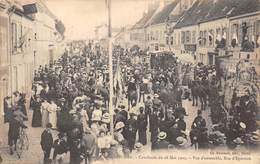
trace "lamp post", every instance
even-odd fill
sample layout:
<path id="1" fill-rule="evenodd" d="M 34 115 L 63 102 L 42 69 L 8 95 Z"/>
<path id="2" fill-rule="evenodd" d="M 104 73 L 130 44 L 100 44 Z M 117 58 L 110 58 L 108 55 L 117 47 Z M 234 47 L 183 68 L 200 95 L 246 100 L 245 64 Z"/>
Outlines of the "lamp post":
<path id="1" fill-rule="evenodd" d="M 114 134 L 114 130 L 113 117 L 112 117 L 114 112 L 113 109 L 113 64 L 112 59 L 113 61 L 112 54 L 112 43 L 111 26 L 111 0 L 106 0 L 108 9 L 108 39 L 109 43 L 108 47 L 109 67 L 109 112 L 111 117 L 110 120 L 110 129 L 111 135 L 113 138 Z"/>

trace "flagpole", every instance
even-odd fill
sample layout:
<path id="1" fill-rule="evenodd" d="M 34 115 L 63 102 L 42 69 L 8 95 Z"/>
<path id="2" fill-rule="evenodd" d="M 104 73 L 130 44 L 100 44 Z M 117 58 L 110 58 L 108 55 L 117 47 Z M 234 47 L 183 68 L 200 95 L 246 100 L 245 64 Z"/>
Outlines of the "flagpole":
<path id="1" fill-rule="evenodd" d="M 112 53 L 112 43 L 111 26 L 111 0 L 107 0 L 108 12 L 108 39 L 109 43 L 108 47 L 109 67 L 109 112 L 111 117 L 110 118 L 110 132 L 112 137 L 114 137 L 114 132 L 113 115 L 114 111 L 113 110 L 113 70 Z"/>

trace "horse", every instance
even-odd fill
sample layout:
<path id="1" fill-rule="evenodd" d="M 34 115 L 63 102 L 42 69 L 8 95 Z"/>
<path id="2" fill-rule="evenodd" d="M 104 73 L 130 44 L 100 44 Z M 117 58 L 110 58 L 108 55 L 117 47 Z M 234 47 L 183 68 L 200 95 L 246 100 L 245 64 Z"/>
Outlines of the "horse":
<path id="1" fill-rule="evenodd" d="M 128 98 L 128 110 L 130 110 L 130 104 L 132 108 L 134 106 L 137 104 L 138 94 L 136 90 L 130 90 L 132 91 L 128 91 L 127 100 Z"/>

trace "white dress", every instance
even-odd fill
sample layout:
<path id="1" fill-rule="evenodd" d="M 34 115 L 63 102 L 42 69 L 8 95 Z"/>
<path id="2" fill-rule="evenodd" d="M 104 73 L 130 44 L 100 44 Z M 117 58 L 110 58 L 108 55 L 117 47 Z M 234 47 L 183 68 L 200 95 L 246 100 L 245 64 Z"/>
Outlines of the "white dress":
<path id="1" fill-rule="evenodd" d="M 88 126 L 87 121 L 89 120 L 86 110 L 81 110 L 80 114 L 81 116 L 81 120 L 79 121 L 81 121 L 83 126 L 83 130 L 85 130 Z"/>
<path id="2" fill-rule="evenodd" d="M 58 108 L 56 104 L 55 103 L 51 103 L 47 109 L 49 113 L 49 123 L 53 124 L 52 125 L 52 128 L 56 128 L 57 122 L 57 112 Z"/>

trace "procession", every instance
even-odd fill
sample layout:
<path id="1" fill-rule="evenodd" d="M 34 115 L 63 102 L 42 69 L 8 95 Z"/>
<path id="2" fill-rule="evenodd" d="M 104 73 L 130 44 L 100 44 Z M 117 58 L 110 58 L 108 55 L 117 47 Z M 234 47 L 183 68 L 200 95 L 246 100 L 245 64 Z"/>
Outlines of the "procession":
<path id="1" fill-rule="evenodd" d="M 127 30 L 123 28 L 113 36 L 110 17 L 105 27 L 105 38 L 97 39 L 100 26 L 96 26 L 96 39 L 65 40 L 63 25 L 49 10 L 44 2 L 22 5 L 24 13 L 36 14 L 32 19 L 42 19 L 32 10 L 39 5 L 44 8 L 47 15 L 55 18 L 57 48 L 52 41 L 48 46 L 50 48 L 47 62 L 43 63 L 44 55 L 40 55 L 34 49 L 33 67 L 28 66 L 24 69 L 11 69 L 10 83 L 11 89 L 1 92 L 3 117 L 0 145 L 0 163 L 7 161 L 13 163 L 17 161 L 29 162 L 31 158 L 39 163 L 48 164 L 87 164 L 114 161 L 120 159 L 134 159 L 140 155 L 148 153 L 154 154 L 163 152 L 172 153 L 190 151 L 194 152 L 218 150 L 259 152 L 260 138 L 260 88 L 259 63 L 260 25 L 259 8 L 254 8 L 250 11 L 244 10 L 243 5 L 254 6 L 255 0 L 240 0 L 238 7 L 229 0 L 223 0 L 226 6 L 221 6 L 221 2 L 215 1 L 195 0 L 192 4 L 185 0 L 170 0 L 150 4 L 147 12 L 137 23 Z M 204 25 L 211 21 L 222 20 L 222 17 L 216 18 L 212 15 L 215 10 L 216 15 L 224 12 L 230 23 L 230 29 L 222 26 L 226 23 L 220 22 L 221 28 L 217 24 L 204 26 L 217 29 L 203 31 Z M 30 42 L 26 39 L 28 32 L 20 37 L 22 42 L 20 47 L 16 47 L 17 51 L 29 48 Z M 248 13 L 248 22 L 237 26 L 231 22 L 237 19 L 244 19 L 242 12 Z M 44 46 L 44 40 L 39 39 L 34 33 L 35 41 L 39 41 L 37 48 Z M 160 25 L 165 33 L 153 33 Z M 27 77 L 19 70 L 28 70 L 33 68 Z M 111 7 L 111 0 L 106 3 L 109 17 Z M 130 40 L 134 44 L 128 44 L 126 34 L 130 32 Z M 14 5 L 14 14 L 22 9 Z M 208 48 L 208 58 L 201 54 Z M 197 28 L 201 28 L 196 39 L 196 31 L 191 31 Z M 20 59 L 14 60 L 15 54 L 10 60 L 18 63 Z M 165 41 L 165 45 L 159 42 L 162 37 Z M 218 7 L 223 7 L 222 12 L 217 12 Z M 212 3 L 210 11 L 206 7 Z M 0 81 L 1 87 L 6 83 Z M 195 45 L 192 40 L 198 40 Z M 23 57 L 25 61 L 30 59 Z M 57 52 L 57 57 L 53 54 Z M 143 31 L 144 35 L 139 34 Z"/>

